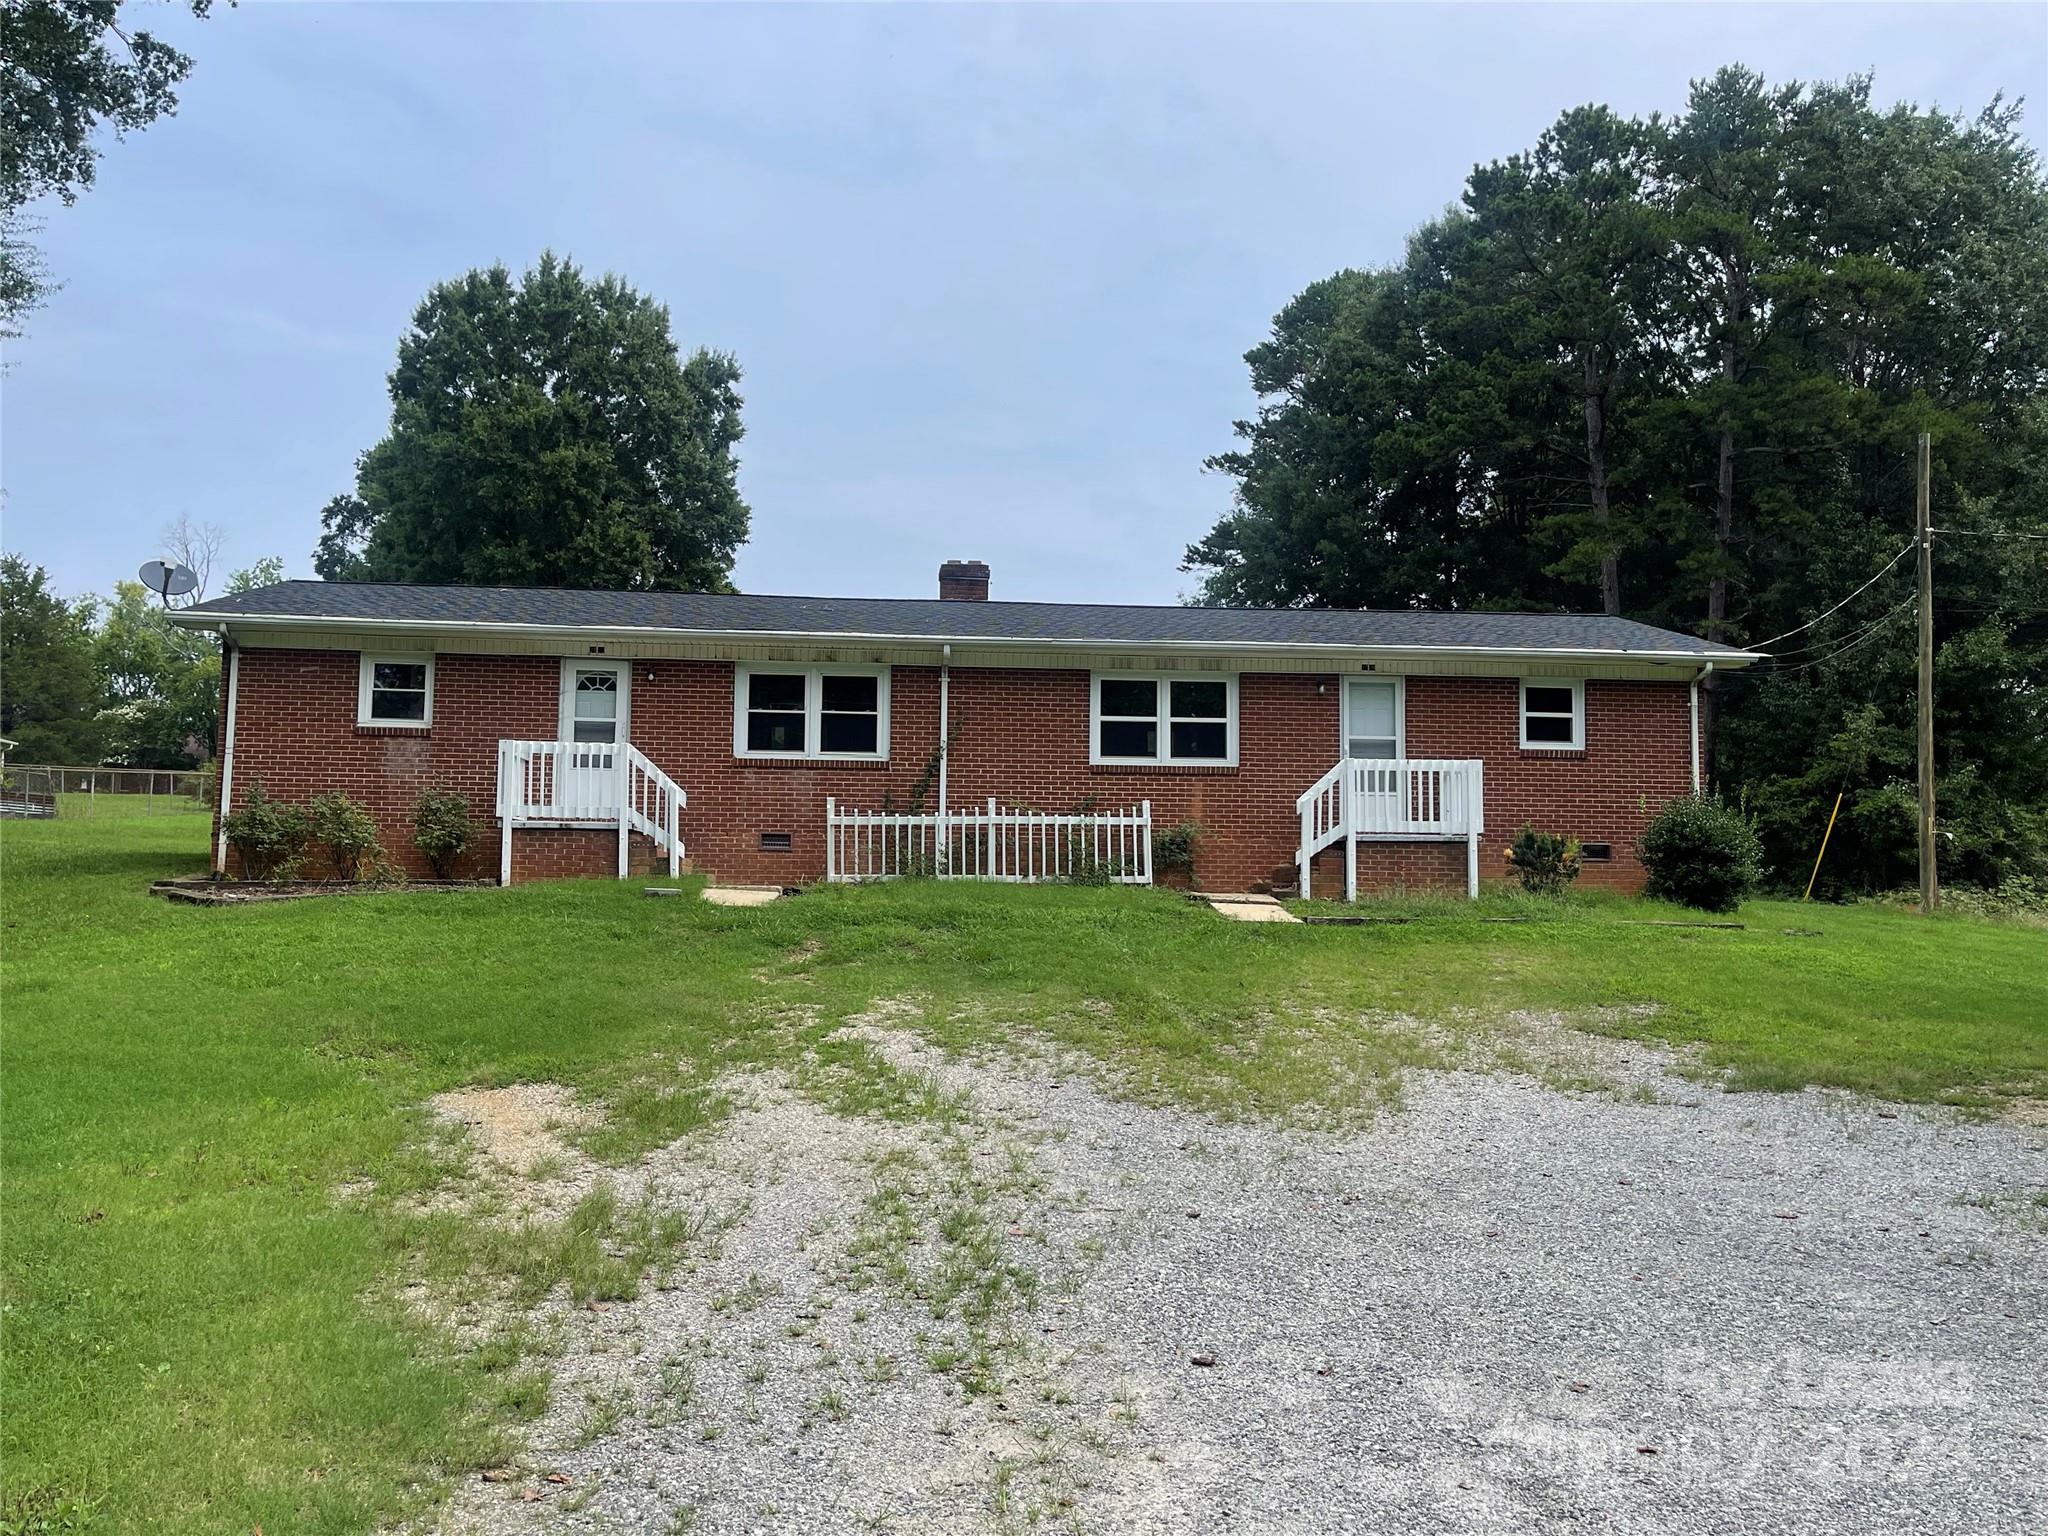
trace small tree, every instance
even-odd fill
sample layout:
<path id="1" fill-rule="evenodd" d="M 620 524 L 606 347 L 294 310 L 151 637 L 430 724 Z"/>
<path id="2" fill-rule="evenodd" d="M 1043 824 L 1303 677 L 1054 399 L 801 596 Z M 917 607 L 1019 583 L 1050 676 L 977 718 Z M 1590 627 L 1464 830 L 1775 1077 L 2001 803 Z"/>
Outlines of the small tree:
<path id="1" fill-rule="evenodd" d="M 1643 835 L 1638 850 L 1648 872 L 1647 893 L 1717 913 L 1733 910 L 1760 882 L 1762 870 L 1761 845 L 1746 817 L 1713 795 L 1687 795 L 1664 804 Z"/>
<path id="2" fill-rule="evenodd" d="M 1581 847 L 1576 838 L 1538 831 L 1526 823 L 1506 853 L 1507 862 L 1513 867 L 1524 890 L 1533 895 L 1558 896 L 1581 872 Z"/>
<path id="3" fill-rule="evenodd" d="M 391 873 L 387 857 L 378 838 L 376 822 L 369 812 L 340 791 L 315 797 L 308 805 L 311 840 L 324 849 L 336 879 L 356 880 L 368 875 L 387 877 Z"/>
<path id="4" fill-rule="evenodd" d="M 415 804 L 413 818 L 414 842 L 439 878 L 450 878 L 476 840 L 477 832 L 467 799 L 458 793 L 442 790 L 427 790 Z"/>
<path id="5" fill-rule="evenodd" d="M 240 857 L 244 876 L 255 881 L 290 875 L 296 871 L 303 850 L 311 834 L 311 821 L 305 809 L 269 799 L 260 781 L 253 781 L 244 808 L 223 818 L 222 833 Z"/>

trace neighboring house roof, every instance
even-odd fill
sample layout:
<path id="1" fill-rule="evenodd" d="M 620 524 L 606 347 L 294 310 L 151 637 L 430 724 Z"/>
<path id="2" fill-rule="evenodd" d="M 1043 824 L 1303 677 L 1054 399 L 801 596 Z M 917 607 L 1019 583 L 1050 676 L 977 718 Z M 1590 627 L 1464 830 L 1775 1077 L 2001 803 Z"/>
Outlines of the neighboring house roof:
<path id="1" fill-rule="evenodd" d="M 261 626 L 348 627 L 662 633 L 696 637 L 852 639 L 914 642 L 1228 649 L 1341 648 L 1603 655 L 1748 662 L 1753 653 L 1621 618 L 1596 615 L 1459 611 L 1236 608 L 584 590 L 307 581 L 289 581 L 204 602 L 173 613 L 177 623 L 207 629 L 240 620 Z"/>

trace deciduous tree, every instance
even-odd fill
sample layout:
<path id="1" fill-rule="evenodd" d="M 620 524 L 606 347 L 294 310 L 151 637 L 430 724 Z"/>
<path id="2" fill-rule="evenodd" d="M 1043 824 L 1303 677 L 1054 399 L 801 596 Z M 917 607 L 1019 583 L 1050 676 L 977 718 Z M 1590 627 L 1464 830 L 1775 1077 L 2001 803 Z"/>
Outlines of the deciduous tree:
<path id="1" fill-rule="evenodd" d="M 314 567 L 325 578 L 698 590 L 724 588 L 750 517 L 737 488 L 734 449 L 741 435 L 738 364 L 730 356 L 700 349 L 683 361 L 671 336 L 668 310 L 611 275 L 589 280 L 575 265 L 549 254 L 519 280 L 501 265 L 439 285 L 418 308 L 390 379 L 391 433 L 359 459 L 355 493 L 329 502 Z"/>
<path id="2" fill-rule="evenodd" d="M 48 279 L 30 238 L 34 225 L 22 212 L 35 199 L 53 194 L 67 205 L 92 184 L 101 151 L 95 136 L 107 131 L 117 138 L 176 111 L 178 89 L 192 68 L 191 58 L 148 31 L 124 25 L 122 0 L 11 0 L 0 12 L 0 220 L 0 336 L 17 334 L 21 320 L 47 291 Z M 194 15 L 205 17 L 212 0 L 187 0 Z"/>

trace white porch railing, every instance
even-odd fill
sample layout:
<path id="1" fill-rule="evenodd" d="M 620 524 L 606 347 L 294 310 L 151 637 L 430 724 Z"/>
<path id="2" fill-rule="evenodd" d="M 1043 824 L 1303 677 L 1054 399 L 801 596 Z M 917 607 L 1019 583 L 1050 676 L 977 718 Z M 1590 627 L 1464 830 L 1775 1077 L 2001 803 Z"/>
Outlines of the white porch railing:
<path id="1" fill-rule="evenodd" d="M 1118 811 L 1065 815 L 1001 809 L 992 797 L 984 808 L 939 813 L 907 814 L 847 809 L 828 797 L 826 804 L 826 880 L 849 882 L 922 874 L 942 878 L 1032 882 L 1105 879 L 1110 883 L 1148 885 L 1152 883 L 1151 802 Z"/>
<path id="2" fill-rule="evenodd" d="M 1474 760 L 1346 759 L 1341 760 L 1296 800 L 1302 828 L 1297 866 L 1303 895 L 1310 889 L 1310 865 L 1315 854 L 1341 839 L 1345 844 L 1347 901 L 1357 899 L 1357 841 L 1466 841 L 1468 895 L 1476 897 L 1478 885 L 1477 845 L 1484 828 L 1483 762 Z"/>
<path id="3" fill-rule="evenodd" d="M 683 853 L 678 815 L 687 802 L 686 792 L 631 744 L 502 740 L 499 747 L 497 812 L 501 827 L 501 883 L 510 884 L 513 829 L 519 826 L 616 826 L 618 835 L 618 877 L 628 878 L 629 833 L 639 831 L 666 853 L 670 877 L 677 875 Z"/>

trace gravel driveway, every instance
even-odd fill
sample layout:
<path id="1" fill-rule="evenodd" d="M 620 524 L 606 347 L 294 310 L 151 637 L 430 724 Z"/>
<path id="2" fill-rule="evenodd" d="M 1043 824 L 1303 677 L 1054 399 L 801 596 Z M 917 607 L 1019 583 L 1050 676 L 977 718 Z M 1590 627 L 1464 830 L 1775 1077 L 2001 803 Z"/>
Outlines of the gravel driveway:
<path id="1" fill-rule="evenodd" d="M 1342 1134 L 1231 1124 L 1107 1097 L 1090 1075 L 1045 1063 L 944 1061 L 882 1016 L 864 1028 L 890 1060 L 961 1096 L 960 1118 L 942 1125 L 839 1118 L 765 1078 L 711 1144 L 678 1144 L 631 1175 L 730 1220 L 716 1255 L 669 1288 L 602 1312 L 566 1309 L 554 1403 L 510 1481 L 466 1485 L 442 1519 L 446 1531 L 936 1532 L 1023 1529 L 1160 1532 L 2043 1532 L 2048 1469 L 2048 1143 L 2039 1131 L 1828 1094 L 1732 1095 L 1672 1075 L 1654 1048 L 1572 1037 L 1618 1091 L 1566 1094 L 1508 1073 L 1418 1073 L 1402 1108 Z M 960 1290 L 966 1260 L 997 1250 L 989 1288 Z"/>

